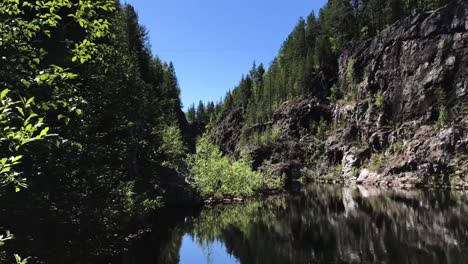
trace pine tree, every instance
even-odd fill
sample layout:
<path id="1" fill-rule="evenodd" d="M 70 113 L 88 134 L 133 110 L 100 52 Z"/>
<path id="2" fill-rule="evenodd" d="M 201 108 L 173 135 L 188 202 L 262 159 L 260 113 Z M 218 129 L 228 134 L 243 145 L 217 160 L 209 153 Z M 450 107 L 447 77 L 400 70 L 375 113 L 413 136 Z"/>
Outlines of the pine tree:
<path id="1" fill-rule="evenodd" d="M 198 121 L 199 122 L 204 124 L 208 122 L 208 119 L 205 106 L 203 102 L 200 100 L 197 108 L 197 112 L 196 116 Z"/>
<path id="2" fill-rule="evenodd" d="M 190 123 L 194 123 L 196 120 L 196 114 L 195 105 L 193 104 L 188 108 L 187 113 L 187 119 Z"/>

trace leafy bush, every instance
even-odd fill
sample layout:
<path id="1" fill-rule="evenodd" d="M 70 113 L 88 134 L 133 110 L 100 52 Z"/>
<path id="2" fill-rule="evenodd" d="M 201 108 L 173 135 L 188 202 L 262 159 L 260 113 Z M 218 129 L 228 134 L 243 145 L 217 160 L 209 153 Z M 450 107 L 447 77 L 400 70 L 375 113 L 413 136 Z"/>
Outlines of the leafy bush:
<path id="1" fill-rule="evenodd" d="M 127 214 L 130 215 L 134 211 L 135 207 L 135 181 L 126 181 L 128 182 L 123 181 L 118 184 L 111 192 L 111 198 L 115 205 L 108 207 L 109 213 L 105 215 L 123 215 Z"/>
<path id="2" fill-rule="evenodd" d="M 260 168 L 260 170 L 262 173 L 263 178 L 262 183 L 262 188 L 271 190 L 274 189 L 279 189 L 283 187 L 286 176 L 285 174 L 280 175 L 275 177 L 274 174 L 275 167 L 274 166 L 270 160 L 264 162 Z"/>
<path id="3" fill-rule="evenodd" d="M 330 89 L 330 96 L 327 98 L 330 102 L 332 104 L 336 103 L 341 97 L 340 91 L 337 85 L 335 83 Z"/>
<path id="4" fill-rule="evenodd" d="M 445 91 L 442 87 L 438 87 L 440 88 L 435 91 L 436 101 L 437 99 L 438 113 L 438 118 L 436 124 L 439 128 L 441 128 L 447 126 L 449 121 L 449 117 L 447 105 L 447 95 Z"/>
<path id="5" fill-rule="evenodd" d="M 281 126 L 276 124 L 272 127 L 266 130 L 260 134 L 260 144 L 265 145 L 277 143 L 280 140 L 282 133 L 283 130 Z"/>
<path id="6" fill-rule="evenodd" d="M 347 103 L 355 103 L 358 99 L 358 95 L 356 91 L 357 90 L 351 89 L 349 89 L 345 95 L 344 98 Z"/>
<path id="7" fill-rule="evenodd" d="M 315 133 L 316 137 L 321 140 L 325 140 L 327 136 L 327 133 L 329 129 L 329 127 L 325 120 L 322 117 L 317 125 Z"/>
<path id="8" fill-rule="evenodd" d="M 155 199 L 145 199 L 142 204 L 145 211 L 154 211 L 159 208 L 163 206 L 164 205 L 162 199 L 162 197 L 158 197 Z"/>
<path id="9" fill-rule="evenodd" d="M 385 164 L 385 158 L 383 154 L 373 154 L 369 161 L 369 169 L 377 171 L 383 168 Z"/>
<path id="10" fill-rule="evenodd" d="M 354 72 L 355 60 L 351 58 L 352 59 L 349 59 L 347 66 L 347 80 L 350 84 L 355 82 L 354 77 Z"/>
<path id="11" fill-rule="evenodd" d="M 383 94 L 379 91 L 376 97 L 375 105 L 379 108 L 382 109 L 384 105 L 384 98 Z"/>
<path id="12" fill-rule="evenodd" d="M 217 146 L 211 143 L 206 133 L 199 140 L 197 144 L 196 153 L 189 158 L 189 164 L 195 185 L 203 197 L 212 197 L 219 198 L 231 196 L 250 196 L 261 190 L 264 182 L 265 177 L 262 173 L 253 171 L 250 167 L 250 160 L 244 155 L 240 160 L 234 161 L 230 161 L 228 157 L 224 156 Z"/>
<path id="13" fill-rule="evenodd" d="M 162 143 L 159 149 L 159 152 L 164 155 L 164 160 L 162 164 L 167 167 L 172 168 L 177 170 L 181 163 L 187 152 L 187 149 L 184 144 L 180 129 L 176 126 L 167 126 L 162 132 Z"/>
<path id="14" fill-rule="evenodd" d="M 253 132 L 248 136 L 244 136 L 241 140 L 241 146 L 245 146 L 253 144 L 261 145 L 263 146 L 277 143 L 280 139 L 283 132 L 283 127 L 280 125 L 275 124 L 270 128 L 268 128 L 263 131 L 259 131 Z"/>
<path id="15" fill-rule="evenodd" d="M 437 124 L 438 127 L 440 128 L 444 127 L 448 125 L 448 112 L 446 107 L 442 106 L 440 106 L 439 109 L 439 114 Z"/>

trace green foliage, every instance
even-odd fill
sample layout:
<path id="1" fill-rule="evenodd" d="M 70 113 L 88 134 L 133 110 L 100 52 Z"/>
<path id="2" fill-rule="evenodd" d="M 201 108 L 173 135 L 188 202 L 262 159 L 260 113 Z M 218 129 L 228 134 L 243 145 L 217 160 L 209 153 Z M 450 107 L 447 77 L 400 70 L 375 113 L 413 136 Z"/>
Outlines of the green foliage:
<path id="1" fill-rule="evenodd" d="M 91 5 L 92 1 L 81 1 L 77 3 L 68 0 L 50 1 L 23 2 L 12 0 L 5 0 L 0 7 L 1 18 L 0 23 L 0 52 L 2 59 L 7 61 L 9 65 L 0 71 L 0 78 L 5 81 L 1 94 L 0 115 L 2 149 L 2 155 L 7 155 L 2 159 L 2 167 L 0 173 L 0 180 L 2 185 L 14 184 L 16 192 L 21 187 L 26 187 L 26 179 L 21 177 L 20 160 L 24 154 L 26 145 L 32 142 L 42 141 L 54 135 L 49 133 L 50 128 L 44 124 L 48 113 L 61 109 L 62 113 L 58 115 L 58 120 L 63 119 L 66 125 L 70 119 L 68 115 L 75 113 L 80 115 L 81 111 L 76 104 L 81 99 L 69 93 L 74 90 L 73 81 L 78 76 L 67 68 L 52 64 L 47 65 L 43 62 L 47 60 L 48 53 L 45 49 L 36 47 L 35 42 L 40 43 L 47 39 L 51 39 L 64 19 L 63 14 L 67 14 L 68 23 L 73 23 L 85 29 L 86 33 L 80 40 L 75 43 L 75 48 L 71 52 L 77 54 L 72 61 L 78 59 L 83 63 L 92 59 L 97 50 L 94 41 L 109 34 L 109 23 L 107 19 L 96 19 L 94 8 L 103 9 L 110 12 L 115 10 L 115 3 L 111 1 L 101 1 L 95 5 Z M 46 101 L 43 95 L 33 96 L 36 90 L 52 91 L 52 96 Z"/>
<path id="2" fill-rule="evenodd" d="M 180 129 L 176 126 L 172 125 L 167 127 L 163 129 L 162 134 L 162 143 L 158 151 L 165 157 L 162 163 L 163 166 L 166 166 L 171 168 L 178 169 L 187 153 L 187 149 L 185 146 Z"/>
<path id="3" fill-rule="evenodd" d="M 286 175 L 284 174 L 279 176 L 275 174 L 275 166 L 270 160 L 266 160 L 268 161 L 263 162 L 262 166 L 259 169 L 262 173 L 263 178 L 262 189 L 272 190 L 279 189 L 283 188 L 286 177 Z"/>
<path id="4" fill-rule="evenodd" d="M 345 95 L 345 101 L 349 103 L 355 103 L 358 98 L 358 96 L 354 87 L 349 87 L 352 88 L 348 90 Z"/>
<path id="5" fill-rule="evenodd" d="M 262 199 L 254 200 L 241 204 L 236 204 L 217 206 L 209 210 L 203 210 L 193 223 L 193 227 L 191 233 L 199 244 L 203 246 L 210 241 L 215 241 L 221 239 L 225 233 L 227 228 L 235 228 L 236 231 L 241 233 L 245 237 L 251 237 L 255 235 L 255 229 L 251 228 L 253 224 L 258 223 L 264 225 L 272 230 L 278 229 L 279 225 L 277 225 L 275 214 L 276 210 L 270 210 L 272 206 L 285 209 L 286 205 L 286 198 L 283 196 L 275 196 Z M 284 230 L 280 226 L 279 230 Z"/>
<path id="6" fill-rule="evenodd" d="M 157 209 L 162 207 L 163 205 L 162 197 L 158 197 L 154 199 L 145 199 L 142 204 L 145 211 L 153 211 L 157 210 Z"/>
<path id="7" fill-rule="evenodd" d="M 444 90 L 445 89 L 439 88 L 441 89 L 436 90 L 436 96 L 438 108 L 438 114 L 437 118 L 436 125 L 440 128 L 447 126 L 449 122 L 449 115 L 447 107 L 447 103 L 446 94 Z"/>
<path id="8" fill-rule="evenodd" d="M 79 0 L 28 1 L 4 0 L 0 6 L 0 95 L 0 185 L 7 185 L 17 192 L 22 188 L 29 187 L 28 203 L 55 204 L 62 210 L 83 206 L 99 199 L 104 208 L 97 213 L 104 223 L 122 214 L 132 215 L 141 202 L 149 208 L 157 205 L 158 197 L 163 196 L 171 185 L 163 180 L 164 173 L 172 172 L 180 167 L 187 152 L 184 142 L 188 125 L 181 108 L 179 89 L 174 64 L 163 62 L 151 54 L 147 40 L 146 30 L 138 22 L 138 16 L 132 7 L 113 0 Z M 16 203 L 27 202 L 2 189 L 2 199 L 15 199 Z"/>
<path id="9" fill-rule="evenodd" d="M 275 143 L 279 141 L 283 133 L 284 129 L 281 125 L 279 125 L 275 124 L 271 129 L 271 133 L 270 140 Z"/>
<path id="10" fill-rule="evenodd" d="M 246 141 L 241 143 L 242 146 L 245 146 L 253 144 L 263 146 L 265 146 L 277 143 L 280 140 L 284 130 L 282 126 L 275 124 L 274 126 L 268 127 L 262 131 L 255 131 L 250 133 L 250 136 L 246 137 L 241 137 L 243 138 L 241 139 Z"/>
<path id="11" fill-rule="evenodd" d="M 355 83 L 354 70 L 355 60 L 352 58 L 351 57 L 348 61 L 346 74 L 347 80 L 349 84 L 353 84 Z"/>
<path id="12" fill-rule="evenodd" d="M 44 127 L 43 118 L 39 117 L 32 108 L 34 107 L 34 98 L 25 99 L 21 97 L 19 101 L 13 101 L 13 98 L 9 96 L 10 90 L 5 88 L 0 95 L 0 123 L 3 127 L 0 140 L 3 147 L 6 147 L 11 156 L 8 158 L 2 158 L 0 163 L 0 183 L 5 186 L 11 183 L 15 186 L 16 191 L 19 191 L 19 187 L 27 188 L 25 179 L 21 178 L 21 172 L 15 171 L 15 166 L 20 164 L 23 157 L 20 153 L 24 146 L 34 141 L 42 140 L 52 135 L 48 133 L 50 127 Z"/>
<path id="13" fill-rule="evenodd" d="M 377 171 L 381 169 L 385 166 L 385 159 L 384 155 L 380 153 L 375 153 L 377 154 L 373 154 L 370 159 L 368 165 L 369 169 L 372 170 Z"/>
<path id="14" fill-rule="evenodd" d="M 196 121 L 197 116 L 195 108 L 195 106 L 193 103 L 188 109 L 186 114 L 188 122 L 193 123 Z"/>
<path id="15" fill-rule="evenodd" d="M 375 102 L 375 104 L 378 108 L 383 109 L 384 105 L 384 97 L 381 91 L 380 90 L 377 94 Z"/>
<path id="16" fill-rule="evenodd" d="M 7 230 L 5 235 L 0 235 L 0 247 L 4 245 L 6 241 L 10 240 L 14 238 L 13 234 L 12 234 L 8 231 Z"/>
<path id="17" fill-rule="evenodd" d="M 332 84 L 334 85 L 330 88 L 330 97 L 329 95 L 328 99 L 331 104 L 335 104 L 341 97 L 341 94 L 339 89 L 337 85 L 336 84 Z"/>
<path id="18" fill-rule="evenodd" d="M 220 198 L 228 196 L 251 196 L 260 191 L 264 181 L 264 177 L 262 173 L 252 171 L 250 167 L 250 162 L 248 158 L 244 156 L 239 160 L 230 162 L 229 158 L 223 155 L 217 146 L 213 145 L 210 141 L 207 134 L 206 134 L 199 139 L 197 144 L 196 153 L 189 160 L 190 167 L 195 185 L 203 197 L 211 197 Z"/>
<path id="19" fill-rule="evenodd" d="M 323 141 L 324 140 L 326 139 L 326 136 L 329 129 L 329 127 L 324 119 L 321 119 L 317 125 L 316 129 L 315 134 L 318 139 Z"/>
<path id="20" fill-rule="evenodd" d="M 17 264 L 27 264 L 28 262 L 28 260 L 29 258 L 22 259 L 18 254 L 14 254 L 15 259 L 16 263 Z"/>
<path id="21" fill-rule="evenodd" d="M 390 150 L 392 154 L 396 154 L 399 155 L 403 154 L 404 150 L 404 143 L 401 141 L 399 141 L 394 143 L 390 146 Z"/>
<path id="22" fill-rule="evenodd" d="M 439 108 L 438 115 L 437 126 L 440 128 L 445 127 L 447 126 L 449 121 L 448 118 L 448 112 L 446 107 L 444 106 L 440 106 Z"/>
<path id="23" fill-rule="evenodd" d="M 112 219 L 117 218 L 124 216 L 132 215 L 135 210 L 136 206 L 135 199 L 135 181 L 122 181 L 118 183 L 117 182 L 117 186 L 111 190 L 109 194 L 107 194 L 112 201 L 114 203 L 107 208 L 106 207 L 104 217 Z"/>

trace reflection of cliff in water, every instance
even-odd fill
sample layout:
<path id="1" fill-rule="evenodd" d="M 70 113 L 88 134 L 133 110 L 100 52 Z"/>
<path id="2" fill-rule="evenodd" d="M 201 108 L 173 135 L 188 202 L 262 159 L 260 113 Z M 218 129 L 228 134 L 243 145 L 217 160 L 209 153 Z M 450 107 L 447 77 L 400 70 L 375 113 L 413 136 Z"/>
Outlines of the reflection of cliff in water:
<path id="1" fill-rule="evenodd" d="M 462 263 L 468 256 L 465 249 L 468 248 L 468 195 L 449 191 L 422 190 L 406 191 L 389 191 L 364 187 L 347 188 L 311 185 L 303 189 L 299 195 L 272 197 L 264 201 L 255 201 L 243 204 L 220 207 L 203 211 L 187 228 L 202 246 L 216 240 L 224 242 L 229 252 L 243 263 L 285 263 L 330 262 L 340 261 L 351 262 L 369 262 L 378 261 L 408 263 Z"/>
<path id="2" fill-rule="evenodd" d="M 184 259 L 190 259 L 191 263 L 205 263 L 208 258 L 193 258 L 195 252 L 183 251 L 184 236 L 196 239 L 190 249 L 199 246 L 202 252 L 208 255 L 212 247 L 224 250 L 242 263 L 340 263 L 344 262 L 387 263 L 468 263 L 468 193 L 433 190 L 386 190 L 363 187 L 346 187 L 309 185 L 290 195 L 271 197 L 199 211 L 185 208 L 161 210 L 154 218 L 118 218 L 116 222 L 105 221 L 89 213 L 76 219 L 78 223 L 68 221 L 70 216 L 39 212 L 31 214 L 0 215 L 0 225 L 11 230 L 17 237 L 5 245 L 0 253 L 0 264 L 17 253 L 23 256 L 33 256 L 30 263 L 177 263 Z"/>

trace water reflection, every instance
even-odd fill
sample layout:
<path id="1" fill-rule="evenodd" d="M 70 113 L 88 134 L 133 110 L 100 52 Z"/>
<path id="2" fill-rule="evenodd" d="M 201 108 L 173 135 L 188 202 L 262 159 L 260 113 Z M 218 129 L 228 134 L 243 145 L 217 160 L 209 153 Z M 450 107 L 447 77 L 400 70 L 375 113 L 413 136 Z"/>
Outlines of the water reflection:
<path id="1" fill-rule="evenodd" d="M 185 264 L 194 263 L 196 260 L 199 263 L 215 263 L 232 264 L 239 263 L 239 261 L 229 254 L 227 252 L 224 244 L 218 241 L 206 243 L 201 244 L 195 241 L 193 237 L 189 235 L 185 235 L 182 241 L 182 245 L 180 251 L 180 263 Z"/>
<path id="2" fill-rule="evenodd" d="M 34 256 L 29 263 L 122 263 L 126 264 L 147 263 L 343 263 L 468 263 L 468 194 L 443 190 L 386 190 L 363 187 L 349 187 L 308 185 L 291 194 L 201 210 L 182 209 L 161 211 L 156 218 L 119 219 L 116 223 L 108 221 L 96 221 L 92 213 L 66 221 L 71 217 L 58 216 L 47 211 L 42 213 L 0 214 L 0 226 L 9 229 L 16 235 L 16 239 L 2 248 L 6 252 L 0 252 L 0 262 L 12 263 L 13 252 L 25 256 Z"/>
<path id="3" fill-rule="evenodd" d="M 430 190 L 420 191 L 385 190 L 362 187 L 340 187 L 311 185 L 301 190 L 299 194 L 277 197 L 271 197 L 262 201 L 253 201 L 245 204 L 224 206 L 202 211 L 198 217 L 185 226 L 185 232 L 195 240 L 200 248 L 210 245 L 224 244 L 226 257 L 232 255 L 242 263 L 306 263 L 355 262 L 416 263 L 464 263 L 468 256 L 468 196 L 463 193 Z M 191 257 L 192 263 L 206 263 L 206 255 L 197 259 Z M 181 259 L 191 252 L 181 250 Z"/>

